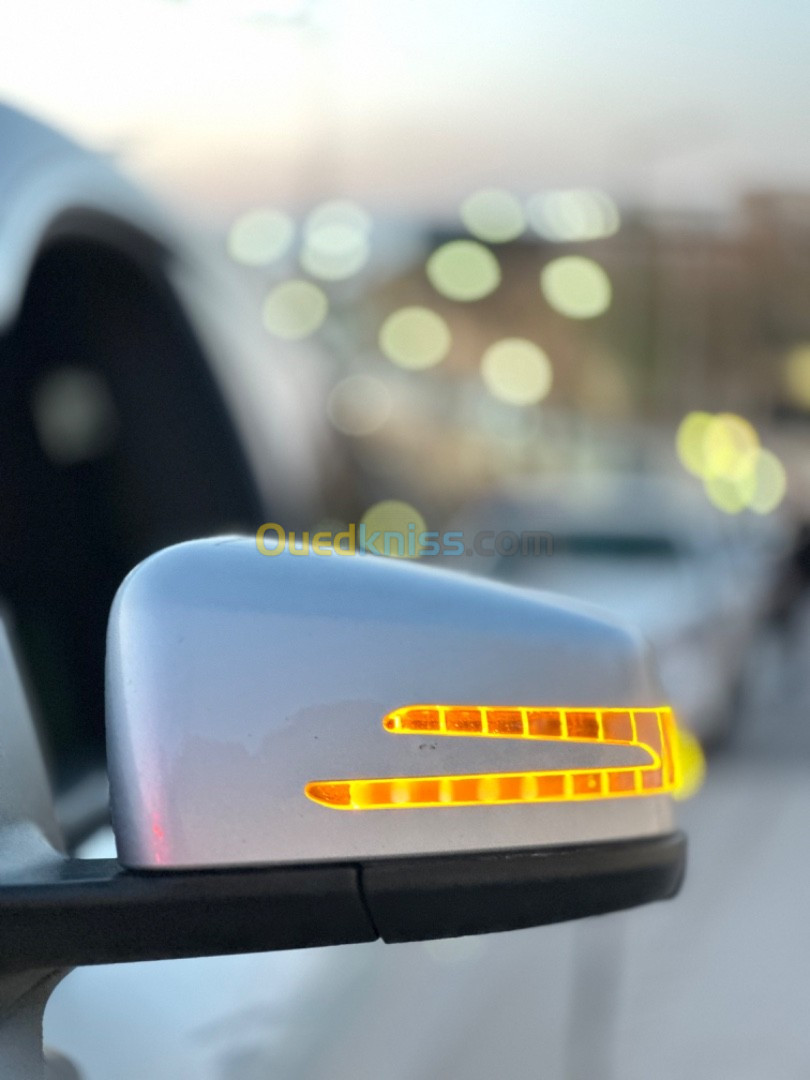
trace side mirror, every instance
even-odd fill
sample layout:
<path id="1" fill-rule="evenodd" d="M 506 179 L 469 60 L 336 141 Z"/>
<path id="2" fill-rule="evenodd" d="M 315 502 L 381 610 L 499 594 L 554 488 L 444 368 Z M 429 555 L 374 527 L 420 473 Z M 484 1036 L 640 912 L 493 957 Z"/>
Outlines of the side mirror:
<path id="1" fill-rule="evenodd" d="M 182 544 L 153 555 L 127 576 L 114 602 L 109 625 L 107 677 L 108 757 L 118 860 L 71 860 L 58 851 L 17 785 L 0 794 L 0 851 L 15 840 L 15 857 L 0 881 L 0 972 L 56 970 L 82 964 L 265 950 L 370 940 L 401 941 L 512 929 L 616 910 L 675 895 L 684 873 L 685 839 L 674 829 L 672 795 L 679 781 L 674 724 L 637 637 L 588 608 L 404 562 L 367 556 L 260 554 L 251 540 L 228 538 Z M 18 745 L 0 728 L 0 757 Z"/>
<path id="2" fill-rule="evenodd" d="M 267 558 L 248 540 L 234 538 L 184 544 L 151 557 L 125 579 L 112 610 L 108 645 L 107 706 L 109 762 L 115 827 L 121 862 L 134 871 L 165 875 L 200 869 L 273 868 L 277 878 L 293 868 L 352 869 L 351 885 L 381 937 L 394 941 L 502 930 L 626 907 L 673 894 L 681 880 L 684 843 L 674 831 L 671 795 L 677 780 L 673 723 L 637 638 L 587 609 L 389 559 L 280 552 Z M 326 902 L 317 909 L 326 927 L 331 915 Z"/>

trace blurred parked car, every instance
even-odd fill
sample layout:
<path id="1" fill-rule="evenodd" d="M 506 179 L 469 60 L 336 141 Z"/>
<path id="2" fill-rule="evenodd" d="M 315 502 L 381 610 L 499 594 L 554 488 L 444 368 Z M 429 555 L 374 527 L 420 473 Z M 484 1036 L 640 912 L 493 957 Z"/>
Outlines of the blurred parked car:
<path id="1" fill-rule="evenodd" d="M 475 554 L 445 562 L 516 585 L 557 592 L 601 606 L 642 631 L 654 649 L 664 687 L 683 722 L 705 742 L 719 740 L 732 720 L 745 674 L 746 658 L 760 623 L 770 609 L 778 565 L 786 540 L 785 528 L 774 519 L 732 518 L 712 508 L 696 484 L 670 477 L 621 475 L 589 478 L 573 477 L 524 488 L 510 488 L 468 506 L 453 524 L 470 538 L 479 530 L 518 534 L 540 532 L 538 539 L 506 551 L 512 541 L 500 543 L 501 553 Z"/>
<path id="2" fill-rule="evenodd" d="M 106 621 L 113 593 L 128 570 L 149 553 L 172 542 L 240 528 L 250 532 L 270 516 L 293 527 L 311 523 L 339 482 L 339 451 L 325 443 L 330 433 L 319 420 L 326 394 L 317 368 L 300 349 L 291 365 L 280 342 L 273 348 L 262 336 L 257 312 L 245 306 L 225 264 L 105 161 L 32 118 L 0 106 L 0 373 L 5 411 L 0 446 L 2 503 L 0 601 L 27 668 L 59 789 L 60 813 L 69 838 L 78 840 L 106 811 L 103 732 L 103 664 Z"/>
<path id="3" fill-rule="evenodd" d="M 292 364 L 282 341 L 272 346 L 263 335 L 257 311 L 245 304 L 223 258 L 120 175 L 110 163 L 15 109 L 0 106 L 0 375 L 5 412 L 0 443 L 2 512 L 0 534 L 0 609 L 18 648 L 52 770 L 57 812 L 68 846 L 74 848 L 108 818 L 104 739 L 104 659 L 107 616 L 115 590 L 129 569 L 154 550 L 183 539 L 234 531 L 252 532 L 268 518 L 294 529 L 312 523 L 344 481 L 340 451 L 322 421 L 327 390 L 319 366 L 299 346 Z M 125 1067 L 123 1046 L 108 1047 L 105 1075 Z M 98 1026 L 87 1027 L 89 1042 L 104 1047 Z M 53 1075 L 69 1075 L 71 1064 L 53 1060 Z M 83 1017 L 98 1015 L 86 997 L 80 1007 Z M 60 1031 L 58 999 L 49 1014 Z M 74 1061 L 85 1076 L 85 1061 Z"/>

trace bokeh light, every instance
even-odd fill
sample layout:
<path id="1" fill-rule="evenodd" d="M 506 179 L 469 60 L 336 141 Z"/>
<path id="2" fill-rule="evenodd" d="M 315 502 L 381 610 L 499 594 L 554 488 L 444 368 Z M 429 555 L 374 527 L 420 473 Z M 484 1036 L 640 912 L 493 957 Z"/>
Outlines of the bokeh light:
<path id="1" fill-rule="evenodd" d="M 458 240 L 445 243 L 431 255 L 426 266 L 427 275 L 432 285 L 441 295 L 457 301 L 470 302 L 486 297 L 497 288 L 501 280 L 501 270 L 497 259 L 486 247 L 476 241 Z"/>
<path id="2" fill-rule="evenodd" d="M 745 418 L 729 413 L 721 413 L 711 418 L 706 427 L 703 438 L 703 474 L 734 480 L 744 480 L 749 468 L 749 453 L 759 448 L 759 437 L 754 427 Z"/>
<path id="3" fill-rule="evenodd" d="M 620 215 L 615 203 L 607 194 L 599 190 L 583 188 L 539 193 L 528 199 L 527 213 L 530 224 L 537 233 L 545 239 L 558 242 L 577 242 L 594 240 L 614 235 L 620 227 Z"/>
<path id="4" fill-rule="evenodd" d="M 273 335 L 288 340 L 301 339 L 315 332 L 323 323 L 327 315 L 329 306 L 327 298 L 319 287 L 309 282 L 296 279 L 282 283 L 274 288 L 267 297 L 263 306 L 262 315 L 265 328 Z"/>
<path id="5" fill-rule="evenodd" d="M 349 225 L 333 224 L 320 226 L 307 235 L 300 256 L 300 263 L 303 269 L 313 276 L 328 281 L 338 281 L 351 277 L 362 269 L 368 261 L 370 253 L 370 245 L 367 236 Z"/>
<path id="6" fill-rule="evenodd" d="M 294 235 L 295 227 L 291 218 L 280 210 L 269 208 L 258 208 L 240 215 L 233 223 L 228 233 L 227 248 L 230 257 L 236 262 L 246 266 L 257 267 L 269 265 L 283 256 L 290 246 Z"/>
<path id="7" fill-rule="evenodd" d="M 369 213 L 358 204 L 350 200 L 336 199 L 323 202 L 312 209 L 305 219 L 304 228 L 305 235 L 325 226 L 341 225 L 354 229 L 359 232 L 366 234 L 370 234 L 373 224 L 372 218 Z"/>
<path id="8" fill-rule="evenodd" d="M 327 414 L 333 426 L 344 434 L 357 437 L 370 435 L 384 425 L 391 413 L 392 407 L 391 395 L 386 385 L 381 379 L 365 374 L 356 374 L 344 378 L 333 387 L 327 402 Z"/>
<path id="9" fill-rule="evenodd" d="M 791 349 L 786 356 L 783 374 L 783 380 L 786 392 L 793 403 L 804 409 L 810 409 L 810 343 L 803 343 Z"/>
<path id="10" fill-rule="evenodd" d="M 749 501 L 749 507 L 756 513 L 763 515 L 773 512 L 782 502 L 786 494 L 787 480 L 784 466 L 776 455 L 765 449 L 759 449 L 752 467 L 754 480 L 753 489 Z"/>
<path id="11" fill-rule="evenodd" d="M 63 366 L 47 372 L 35 387 L 32 402 L 33 421 L 38 439 L 45 454 L 58 465 L 72 465 L 104 456 L 113 447 L 119 426 L 119 419 L 114 400 L 106 380 L 97 371 L 73 366 Z"/>
<path id="12" fill-rule="evenodd" d="M 704 490 L 710 502 L 719 510 L 731 515 L 740 513 L 746 506 L 750 495 L 742 481 L 727 477 L 709 474 L 704 477 Z"/>
<path id="13" fill-rule="evenodd" d="M 316 206 L 306 218 L 304 226 L 304 238 L 299 260 L 303 269 L 313 276 L 326 281 L 341 281 L 357 273 L 367 264 L 370 254 L 370 235 L 372 227 L 372 219 L 360 206 L 348 200 L 333 200 Z"/>
<path id="14" fill-rule="evenodd" d="M 712 420 L 712 414 L 702 411 L 694 411 L 687 414 L 680 423 L 676 436 L 676 448 L 678 456 L 685 469 L 697 476 L 702 477 L 705 469 L 704 442 L 706 431 Z"/>
<path id="15" fill-rule="evenodd" d="M 491 188 L 478 191 L 469 196 L 461 205 L 460 216 L 465 226 L 471 234 L 481 240 L 493 243 L 503 243 L 516 239 L 525 231 L 526 221 L 523 209 L 519 200 L 509 192 L 499 189 Z"/>
<path id="16" fill-rule="evenodd" d="M 367 510 L 360 521 L 366 528 L 368 550 L 398 557 L 416 557 L 419 553 L 418 537 L 428 529 L 425 520 L 415 507 L 403 501 L 389 499 L 376 503 Z M 371 535 L 379 532 L 378 539 L 371 544 Z M 394 534 L 385 538 L 385 533 Z"/>
<path id="17" fill-rule="evenodd" d="M 677 753 L 680 774 L 677 788 L 674 793 L 674 797 L 679 800 L 685 800 L 694 796 L 703 785 L 706 775 L 706 766 L 705 755 L 698 739 L 690 732 L 679 724 L 676 729 Z"/>
<path id="18" fill-rule="evenodd" d="M 441 362 L 448 354 L 452 341 L 451 333 L 444 319 L 431 309 L 419 306 L 410 306 L 398 310 L 387 317 L 380 330 L 379 343 L 381 350 L 394 364 L 409 370 L 424 370 Z"/>
<path id="19" fill-rule="evenodd" d="M 686 415 L 679 425 L 676 437 L 676 447 L 679 458 L 686 469 L 702 479 L 706 496 L 716 508 L 728 514 L 737 514 L 746 509 L 765 515 L 775 510 L 784 498 L 788 484 L 784 467 L 777 456 L 760 445 L 759 435 L 753 425 L 745 418 L 732 413 L 711 414 L 697 410 Z"/>
<path id="20" fill-rule="evenodd" d="M 516 406 L 526 406 L 538 403 L 548 395 L 552 384 L 553 374 L 551 364 L 546 354 L 535 344 L 527 339 L 509 338 L 495 343 L 487 349 L 482 358 L 481 367 L 482 378 L 489 392 L 497 399 Z"/>
<path id="21" fill-rule="evenodd" d="M 548 263 L 541 272 L 540 285 L 547 302 L 560 313 L 571 318 L 580 319 L 594 318 L 604 313 L 610 306 L 612 295 L 610 279 L 604 269 L 594 260 L 581 256 L 563 256 Z"/>

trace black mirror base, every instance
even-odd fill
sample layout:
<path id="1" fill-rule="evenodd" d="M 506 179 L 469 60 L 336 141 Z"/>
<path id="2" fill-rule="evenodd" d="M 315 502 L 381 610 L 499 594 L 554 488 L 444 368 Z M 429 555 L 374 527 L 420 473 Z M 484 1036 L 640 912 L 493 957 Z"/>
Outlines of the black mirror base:
<path id="1" fill-rule="evenodd" d="M 0 974 L 94 964 L 279 950 L 375 940 L 398 942 L 517 929 L 615 911 L 676 895 L 684 874 L 686 840 L 681 832 L 665 836 L 580 846 L 346 863 L 209 870 L 130 872 L 113 860 L 76 860 L 54 853 L 53 860 L 0 881 Z"/>

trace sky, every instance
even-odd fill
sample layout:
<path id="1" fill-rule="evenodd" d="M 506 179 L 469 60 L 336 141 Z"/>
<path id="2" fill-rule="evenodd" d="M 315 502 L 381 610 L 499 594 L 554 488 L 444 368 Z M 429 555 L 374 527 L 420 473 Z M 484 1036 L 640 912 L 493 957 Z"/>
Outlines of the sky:
<path id="1" fill-rule="evenodd" d="M 224 216 L 260 201 L 296 207 L 336 193 L 359 199 L 379 213 L 438 216 L 450 213 L 467 192 L 493 184 L 525 194 L 548 187 L 593 184 L 606 188 L 621 201 L 710 210 L 728 209 L 743 191 L 762 186 L 810 189 L 810 4 L 800 0 L 374 0 L 73 0 L 6 0 L 0 13 L 0 97 L 50 120 L 95 147 L 116 152 L 137 176 L 205 213 Z"/>

